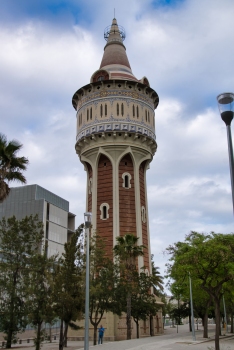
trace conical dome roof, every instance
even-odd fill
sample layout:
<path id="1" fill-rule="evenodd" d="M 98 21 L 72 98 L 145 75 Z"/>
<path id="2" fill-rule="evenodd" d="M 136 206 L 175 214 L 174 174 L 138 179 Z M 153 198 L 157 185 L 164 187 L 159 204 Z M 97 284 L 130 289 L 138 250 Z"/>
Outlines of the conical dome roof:
<path id="1" fill-rule="evenodd" d="M 101 71 L 106 81 L 107 77 L 104 73 L 106 71 L 109 79 L 121 79 L 138 81 L 136 77 L 133 75 L 129 61 L 126 53 L 126 49 L 122 41 L 125 39 L 125 33 L 123 28 L 117 24 L 117 20 L 114 18 L 112 22 L 112 25 L 106 28 L 104 34 L 105 39 L 107 40 L 107 44 L 104 48 L 104 52 L 102 60 L 100 66 L 99 71 L 95 72 L 92 77 L 91 80 L 95 81 Z"/>

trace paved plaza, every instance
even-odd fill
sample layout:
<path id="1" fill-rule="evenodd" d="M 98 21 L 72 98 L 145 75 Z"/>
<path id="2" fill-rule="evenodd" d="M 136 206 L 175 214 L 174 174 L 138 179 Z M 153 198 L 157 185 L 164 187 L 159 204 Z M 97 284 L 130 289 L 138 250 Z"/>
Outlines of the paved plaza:
<path id="1" fill-rule="evenodd" d="M 159 349 L 168 350 L 209 350 L 214 349 L 214 335 L 215 325 L 209 325 L 209 339 L 205 339 L 202 337 L 203 333 L 201 325 L 196 332 L 196 341 L 192 341 L 192 335 L 188 329 L 188 325 L 183 325 L 178 327 L 178 334 L 177 332 L 177 328 L 166 327 L 163 335 L 161 335 L 150 337 L 114 342 L 105 342 L 101 345 L 97 345 L 95 348 L 106 350 L 155 350 Z M 227 335 L 223 335 L 220 340 L 221 350 L 234 350 L 234 334 L 227 333 Z M 83 341 L 68 341 L 68 347 L 63 350 L 73 350 L 84 349 L 84 345 Z M 51 343 L 43 343 L 42 350 L 58 350 L 58 341 L 54 341 Z M 13 349 L 28 350 L 32 350 L 35 348 L 30 344 L 24 343 L 26 344 L 17 344 L 12 346 Z M 91 341 L 90 343 L 90 349 L 94 349 Z"/>

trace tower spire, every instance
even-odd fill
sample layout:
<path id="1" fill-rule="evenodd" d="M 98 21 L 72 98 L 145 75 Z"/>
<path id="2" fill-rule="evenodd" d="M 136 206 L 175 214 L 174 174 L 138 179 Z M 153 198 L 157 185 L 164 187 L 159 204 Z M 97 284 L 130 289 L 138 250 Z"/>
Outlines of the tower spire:
<path id="1" fill-rule="evenodd" d="M 123 27 L 118 24 L 116 18 L 113 18 L 111 25 L 105 28 L 104 33 L 104 38 L 106 39 L 107 43 L 104 48 L 104 52 L 102 60 L 100 65 L 100 69 L 108 71 L 109 75 L 115 79 L 123 79 L 123 78 L 137 81 L 136 77 L 133 75 L 129 61 L 126 53 L 126 49 L 123 43 L 125 39 L 125 31 Z"/>

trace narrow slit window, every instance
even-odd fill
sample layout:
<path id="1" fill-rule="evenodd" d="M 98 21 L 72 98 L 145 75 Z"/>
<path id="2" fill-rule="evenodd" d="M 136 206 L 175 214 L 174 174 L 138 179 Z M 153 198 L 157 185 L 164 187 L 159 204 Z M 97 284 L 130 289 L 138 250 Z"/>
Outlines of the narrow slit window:
<path id="1" fill-rule="evenodd" d="M 107 207 L 105 206 L 103 206 L 102 210 L 103 208 L 103 219 L 106 219 L 107 217 Z"/>
<path id="2" fill-rule="evenodd" d="M 119 116 L 119 104 L 117 102 L 117 116 Z"/>
<path id="3" fill-rule="evenodd" d="M 147 110 L 145 110 L 145 119 L 147 122 Z"/>
<path id="4" fill-rule="evenodd" d="M 124 116 L 124 104 L 122 102 L 121 107 L 121 115 Z"/>
<path id="5" fill-rule="evenodd" d="M 131 183 L 132 175 L 131 177 L 130 173 L 126 172 L 122 174 L 122 181 L 123 179 L 122 186 L 123 188 L 130 189 L 131 187 Z"/>
<path id="6" fill-rule="evenodd" d="M 128 175 L 125 175 L 124 179 L 125 187 L 126 188 L 130 187 L 129 186 L 129 179 Z"/>
<path id="7" fill-rule="evenodd" d="M 92 120 L 92 106 L 90 109 L 90 120 Z"/>
<path id="8" fill-rule="evenodd" d="M 87 122 L 89 119 L 89 109 L 87 109 Z"/>
<path id="9" fill-rule="evenodd" d="M 150 115 L 148 110 L 148 122 L 150 122 Z"/>
<path id="10" fill-rule="evenodd" d="M 105 104 L 105 116 L 107 116 L 107 104 Z"/>
<path id="11" fill-rule="evenodd" d="M 136 107 L 137 113 L 137 118 L 139 118 L 139 107 L 138 106 Z"/>
<path id="12" fill-rule="evenodd" d="M 133 105 L 133 117 L 135 117 L 135 105 Z"/>
<path id="13" fill-rule="evenodd" d="M 103 114 L 103 105 L 101 103 L 100 110 L 100 115 L 102 118 Z"/>
<path id="14" fill-rule="evenodd" d="M 108 214 L 109 208 L 110 208 L 108 203 L 102 203 L 100 207 L 100 218 L 101 220 L 105 220 L 109 219 L 109 212 Z"/>

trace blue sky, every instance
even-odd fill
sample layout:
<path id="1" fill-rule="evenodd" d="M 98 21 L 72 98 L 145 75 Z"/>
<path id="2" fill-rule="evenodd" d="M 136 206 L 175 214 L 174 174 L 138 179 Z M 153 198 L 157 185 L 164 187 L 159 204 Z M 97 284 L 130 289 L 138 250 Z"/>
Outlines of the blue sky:
<path id="1" fill-rule="evenodd" d="M 26 174 L 29 184 L 36 183 L 70 201 L 70 210 L 77 215 L 77 225 L 82 221 L 85 208 L 85 173 L 74 150 L 76 121 L 71 99 L 76 90 L 89 82 L 91 76 L 98 68 L 102 58 L 105 41 L 103 37 L 104 28 L 110 25 L 115 11 L 118 23 L 126 29 L 125 45 L 132 70 L 137 78 L 148 77 L 151 85 L 158 93 L 160 102 L 156 112 L 156 132 L 158 148 L 147 175 L 151 244 L 156 263 L 163 275 L 167 258 L 162 253 L 169 244 L 182 239 L 192 230 L 206 232 L 214 231 L 226 233 L 233 232 L 233 219 L 227 145 L 225 125 L 220 118 L 215 98 L 219 93 L 234 90 L 233 60 L 234 54 L 233 40 L 234 24 L 233 20 L 234 0 L 181 0 L 175 1 L 125 0 L 68 0 L 64 1 L 48 0 L 33 1 L 29 0 L 0 0 L 0 99 L 1 131 L 10 139 L 17 139 L 24 144 L 22 153 L 29 158 L 30 164 Z"/>

